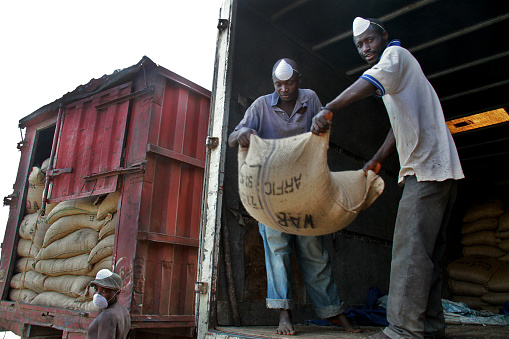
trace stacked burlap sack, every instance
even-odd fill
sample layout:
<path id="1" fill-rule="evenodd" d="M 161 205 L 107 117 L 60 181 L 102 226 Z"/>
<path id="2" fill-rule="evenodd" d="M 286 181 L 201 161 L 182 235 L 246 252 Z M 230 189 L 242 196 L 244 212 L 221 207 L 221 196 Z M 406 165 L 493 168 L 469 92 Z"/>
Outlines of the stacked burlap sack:
<path id="1" fill-rule="evenodd" d="M 504 203 L 498 199 L 491 199 L 471 206 L 463 219 L 462 234 L 463 253 L 464 257 L 448 265 L 448 272 L 450 277 L 449 285 L 454 296 L 453 301 L 465 302 L 470 308 L 489 310 L 497 313 L 505 301 L 509 301 L 509 213 L 504 211 Z"/>
<path id="2" fill-rule="evenodd" d="M 57 204 L 46 216 L 42 217 L 38 212 L 26 215 L 20 227 L 19 232 L 21 238 L 18 244 L 18 261 L 16 265 L 16 273 L 11 280 L 10 300 L 46 306 L 86 310 L 96 310 L 91 301 L 92 296 L 87 288 L 99 270 L 104 268 L 112 269 L 112 258 L 114 242 L 118 200 L 119 196 L 118 191 L 103 197 L 92 197 L 66 201 Z"/>

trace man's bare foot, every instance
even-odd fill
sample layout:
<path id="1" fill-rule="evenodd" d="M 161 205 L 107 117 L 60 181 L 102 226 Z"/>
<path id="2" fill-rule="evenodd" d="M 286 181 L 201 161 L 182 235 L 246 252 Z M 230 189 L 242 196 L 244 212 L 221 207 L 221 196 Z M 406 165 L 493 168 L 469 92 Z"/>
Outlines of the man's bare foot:
<path id="1" fill-rule="evenodd" d="M 276 334 L 285 335 L 295 335 L 296 333 L 293 326 L 291 319 L 291 312 L 290 310 L 280 309 L 279 326 L 277 330 L 275 332 Z"/>
<path id="2" fill-rule="evenodd" d="M 343 327 L 347 332 L 358 333 L 362 332 L 362 330 L 354 323 L 352 323 L 344 313 L 325 319 L 328 321 L 336 325 L 339 325 Z"/>

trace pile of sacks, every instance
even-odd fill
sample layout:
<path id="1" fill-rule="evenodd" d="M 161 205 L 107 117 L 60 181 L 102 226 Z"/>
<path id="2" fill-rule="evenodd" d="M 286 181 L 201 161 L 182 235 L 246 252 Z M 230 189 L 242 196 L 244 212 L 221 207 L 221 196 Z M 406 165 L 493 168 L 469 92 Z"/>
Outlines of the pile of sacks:
<path id="1" fill-rule="evenodd" d="M 37 305 L 93 311 L 97 310 L 92 303 L 92 296 L 87 287 L 98 271 L 104 268 L 112 269 L 112 261 L 119 194 L 114 192 L 106 196 L 85 198 L 60 202 L 46 210 L 46 216 L 41 216 L 40 210 L 26 215 L 19 229 L 20 240 L 17 247 L 18 259 L 16 263 L 15 273 L 10 282 L 10 300 Z"/>
<path id="2" fill-rule="evenodd" d="M 509 211 L 504 211 L 504 203 L 499 199 L 491 199 L 472 206 L 467 212 L 463 220 L 462 233 L 463 257 L 447 266 L 450 278 L 449 285 L 454 296 L 452 301 L 465 302 L 470 308 L 488 310 L 497 313 L 505 301 L 509 301 Z"/>

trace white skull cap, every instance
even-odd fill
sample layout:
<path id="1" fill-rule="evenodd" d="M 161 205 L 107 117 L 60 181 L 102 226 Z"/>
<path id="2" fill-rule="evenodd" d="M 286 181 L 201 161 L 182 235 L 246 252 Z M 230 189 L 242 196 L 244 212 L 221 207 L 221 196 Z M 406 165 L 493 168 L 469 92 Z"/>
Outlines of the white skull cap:
<path id="1" fill-rule="evenodd" d="M 367 30 L 370 25 L 371 24 L 369 20 L 360 17 L 356 17 L 353 22 L 353 36 L 357 36 L 361 34 Z"/>
<path id="2" fill-rule="evenodd" d="M 274 76 L 278 79 L 282 81 L 285 81 L 291 78 L 293 74 L 293 69 L 291 65 L 287 63 L 283 58 L 281 61 L 274 72 Z"/>
<path id="3" fill-rule="evenodd" d="M 95 279 L 104 279 L 109 277 L 112 276 L 113 273 L 108 269 L 101 269 L 101 270 L 97 272 Z"/>

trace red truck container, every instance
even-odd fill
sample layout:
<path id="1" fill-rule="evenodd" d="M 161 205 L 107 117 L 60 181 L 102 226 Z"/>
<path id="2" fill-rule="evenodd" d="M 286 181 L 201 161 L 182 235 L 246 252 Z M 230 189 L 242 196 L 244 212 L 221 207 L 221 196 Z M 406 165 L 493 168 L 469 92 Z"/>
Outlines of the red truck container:
<path id="1" fill-rule="evenodd" d="M 145 56 L 138 64 L 91 81 L 20 120 L 20 128 L 26 128 L 24 140 L 18 146 L 21 151 L 21 158 L 13 193 L 4 199 L 4 203 L 10 205 L 9 217 L 2 249 L 0 272 L 0 327 L 26 337 L 84 338 L 86 330 L 96 313 L 38 306 L 8 301 L 9 285 L 14 269 L 19 227 L 25 213 L 28 174 L 33 166 L 54 155 L 53 170 L 46 172 L 53 181 L 48 203 L 120 191 L 113 255 L 113 269 L 124 276 L 124 284 L 119 301 L 131 310 L 133 338 L 151 338 L 163 333 L 167 337 L 189 337 L 195 334 L 195 282 L 197 271 L 203 179 L 206 151 L 206 141 L 211 92 L 156 64 Z"/>

